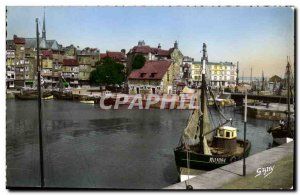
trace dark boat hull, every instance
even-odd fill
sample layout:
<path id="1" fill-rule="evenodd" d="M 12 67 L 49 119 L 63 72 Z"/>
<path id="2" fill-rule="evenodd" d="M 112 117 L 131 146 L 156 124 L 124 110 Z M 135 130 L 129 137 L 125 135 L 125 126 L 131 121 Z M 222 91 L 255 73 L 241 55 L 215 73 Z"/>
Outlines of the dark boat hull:
<path id="1" fill-rule="evenodd" d="M 282 127 L 281 126 L 271 127 L 268 132 L 272 134 L 273 140 L 273 142 L 277 145 L 279 145 L 287 143 L 292 140 L 293 140 L 294 129 L 294 125 L 291 125 L 291 129 L 289 131 L 286 126 Z"/>
<path id="2" fill-rule="evenodd" d="M 38 98 L 38 93 L 36 92 L 37 93 L 33 92 L 29 92 L 31 93 L 17 94 L 15 94 L 15 96 L 17 99 L 24 100 L 37 100 Z M 52 95 L 51 92 L 43 92 L 42 94 L 42 98 L 46 98 Z"/>
<path id="3" fill-rule="evenodd" d="M 52 92 L 53 96 L 57 99 L 66 100 L 73 100 L 73 95 L 70 93 L 66 93 L 55 91 Z"/>
<path id="4" fill-rule="evenodd" d="M 223 166 L 242 159 L 244 154 L 228 156 L 216 155 L 206 155 L 197 153 L 190 151 L 189 154 L 189 161 L 187 161 L 187 152 L 181 148 L 177 148 L 174 150 L 176 165 L 178 167 L 184 167 L 193 169 L 204 170 L 212 170 Z M 248 156 L 251 148 L 251 143 L 248 141 L 246 141 L 246 147 L 245 151 L 246 157 Z M 240 144 L 244 144 L 242 140 L 237 140 L 239 145 Z"/>

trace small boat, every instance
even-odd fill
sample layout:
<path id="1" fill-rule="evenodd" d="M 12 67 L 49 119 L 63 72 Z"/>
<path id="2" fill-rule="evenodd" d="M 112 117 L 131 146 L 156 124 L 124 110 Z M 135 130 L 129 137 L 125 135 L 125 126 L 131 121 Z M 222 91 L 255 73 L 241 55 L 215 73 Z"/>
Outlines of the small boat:
<path id="1" fill-rule="evenodd" d="M 295 125 L 295 118 L 293 114 L 292 116 L 291 109 L 290 110 L 291 106 L 290 100 L 291 96 L 290 77 L 290 65 L 289 60 L 286 67 L 286 71 L 287 79 L 286 77 L 287 83 L 287 105 L 286 118 L 280 120 L 278 125 L 274 125 L 268 129 L 268 132 L 272 134 L 273 140 L 274 143 L 278 145 L 284 144 L 289 142 L 293 141 L 294 137 Z"/>
<path id="2" fill-rule="evenodd" d="M 55 98 L 55 99 L 68 100 L 73 100 L 73 98 L 72 91 L 70 90 L 65 89 L 63 90 L 53 90 L 52 93 Z"/>
<path id="3" fill-rule="evenodd" d="M 91 104 L 95 104 L 95 101 L 93 100 L 83 100 L 78 102 L 81 102 L 79 103 Z"/>
<path id="4" fill-rule="evenodd" d="M 51 100 L 55 97 L 52 95 L 50 96 L 41 98 L 44 100 Z"/>
<path id="5" fill-rule="evenodd" d="M 237 139 L 237 128 L 226 125 L 232 119 L 228 120 L 219 110 L 220 114 L 225 120 L 219 125 L 213 128 L 208 116 L 207 99 L 207 89 L 205 77 L 205 65 L 207 62 L 206 45 L 203 43 L 203 55 L 202 59 L 203 67 L 202 73 L 201 96 L 199 90 L 197 91 L 198 97 L 198 104 L 202 108 L 194 109 L 191 115 L 180 139 L 179 144 L 174 150 L 176 166 L 180 175 L 181 173 L 181 169 L 184 168 L 200 170 L 212 170 L 239 160 L 249 155 L 251 144 L 248 140 L 242 141 L 244 140 Z"/>

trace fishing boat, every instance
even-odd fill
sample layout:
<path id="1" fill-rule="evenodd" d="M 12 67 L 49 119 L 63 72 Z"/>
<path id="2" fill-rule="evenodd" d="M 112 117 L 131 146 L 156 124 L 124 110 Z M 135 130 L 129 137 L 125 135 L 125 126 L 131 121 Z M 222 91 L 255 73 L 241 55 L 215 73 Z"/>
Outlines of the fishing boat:
<path id="1" fill-rule="evenodd" d="M 53 96 L 57 99 L 66 100 L 73 100 L 72 88 L 70 86 L 68 82 L 66 82 L 66 81 L 62 75 L 59 77 L 59 81 L 55 87 L 52 91 Z"/>
<path id="2" fill-rule="evenodd" d="M 38 92 L 36 87 L 22 87 L 20 93 L 16 93 L 15 96 L 17 99 L 24 100 L 37 100 L 38 98 Z M 52 95 L 50 90 L 46 90 L 44 89 L 42 93 L 42 98 L 48 98 L 52 96 L 50 95 Z"/>
<path id="3" fill-rule="evenodd" d="M 227 125 L 232 120 L 225 117 L 219 109 L 219 113 L 225 121 L 220 122 L 220 124 L 213 128 L 210 119 L 208 114 L 207 101 L 207 89 L 205 74 L 205 69 L 207 62 L 206 43 L 203 44 L 202 71 L 202 77 L 201 92 L 197 89 L 198 99 L 198 104 L 200 108 L 193 110 L 191 115 L 180 139 L 178 146 L 174 150 L 176 164 L 179 174 L 181 174 L 181 168 L 184 168 L 200 170 L 211 170 L 231 163 L 241 159 L 245 156 L 249 155 L 251 144 L 248 140 L 243 140 L 237 139 L 237 128 Z"/>
<path id="4" fill-rule="evenodd" d="M 287 87 L 287 109 L 285 113 L 286 113 L 286 118 L 279 120 L 279 124 L 271 126 L 268 130 L 268 132 L 272 134 L 273 140 L 273 142 L 277 145 L 279 145 L 287 143 L 293 141 L 294 137 L 295 123 L 295 118 L 290 109 L 291 107 L 290 99 L 291 97 L 291 93 L 290 74 L 290 66 L 289 59 L 286 67 L 286 71 L 287 79 L 286 77 Z"/>

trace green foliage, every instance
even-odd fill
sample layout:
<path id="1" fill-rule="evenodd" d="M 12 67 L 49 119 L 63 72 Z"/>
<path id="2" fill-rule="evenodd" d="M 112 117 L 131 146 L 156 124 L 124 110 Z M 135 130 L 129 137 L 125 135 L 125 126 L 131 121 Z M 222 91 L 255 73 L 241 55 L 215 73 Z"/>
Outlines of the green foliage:
<path id="1" fill-rule="evenodd" d="M 135 56 L 133 60 L 132 67 L 132 69 L 139 69 L 143 67 L 146 61 L 146 59 L 143 55 L 139 54 Z"/>
<path id="2" fill-rule="evenodd" d="M 98 62 L 96 62 L 96 70 L 93 70 L 90 75 L 90 80 L 92 84 L 110 85 L 111 84 L 119 84 L 119 85 L 123 83 L 125 79 L 124 69 L 124 65 L 116 62 L 112 59 L 110 58 L 106 58 Z"/>

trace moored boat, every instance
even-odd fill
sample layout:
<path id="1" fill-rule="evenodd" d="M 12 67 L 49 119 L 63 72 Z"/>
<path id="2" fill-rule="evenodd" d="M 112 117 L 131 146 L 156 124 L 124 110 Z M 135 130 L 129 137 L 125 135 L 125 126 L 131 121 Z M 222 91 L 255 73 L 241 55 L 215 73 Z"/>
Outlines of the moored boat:
<path id="1" fill-rule="evenodd" d="M 229 126 L 224 126 L 232 120 L 230 119 L 226 119 L 219 109 L 220 114 L 225 120 L 218 126 L 213 128 L 209 119 L 207 104 L 207 89 L 205 77 L 205 65 L 207 62 L 206 45 L 203 43 L 203 55 L 202 60 L 203 66 L 202 73 L 201 98 L 199 91 L 197 91 L 198 97 L 198 104 L 200 108 L 193 110 L 186 127 L 183 132 L 178 147 L 176 147 L 174 151 L 176 164 L 179 175 L 182 167 L 185 167 L 189 169 L 204 170 L 211 170 L 231 163 L 241 159 L 245 156 L 248 156 L 251 148 L 251 143 L 247 140 L 243 140 L 237 139 L 237 128 Z"/>
<path id="2" fill-rule="evenodd" d="M 278 145 L 284 144 L 289 142 L 293 141 L 294 137 L 295 125 L 295 118 L 292 114 L 291 109 L 291 105 L 290 101 L 291 93 L 290 73 L 290 65 L 289 60 L 286 67 L 286 71 L 287 79 L 286 77 L 287 85 L 287 109 L 285 113 L 286 113 L 286 118 L 280 120 L 278 125 L 274 125 L 268 129 L 268 132 L 272 134 L 273 140 L 274 143 Z"/>
<path id="3" fill-rule="evenodd" d="M 59 81 L 56 86 L 52 91 L 53 96 L 57 99 L 66 100 L 73 100 L 72 88 L 70 86 L 68 82 L 64 79 L 62 75 L 60 75 L 59 80 Z"/>
<path id="4" fill-rule="evenodd" d="M 16 99 L 25 100 L 37 100 L 38 98 L 38 91 L 36 89 L 22 88 L 20 92 L 21 93 L 16 93 L 15 96 Z M 48 98 L 52 95 L 51 92 L 52 91 L 43 91 L 42 94 L 42 98 Z"/>

